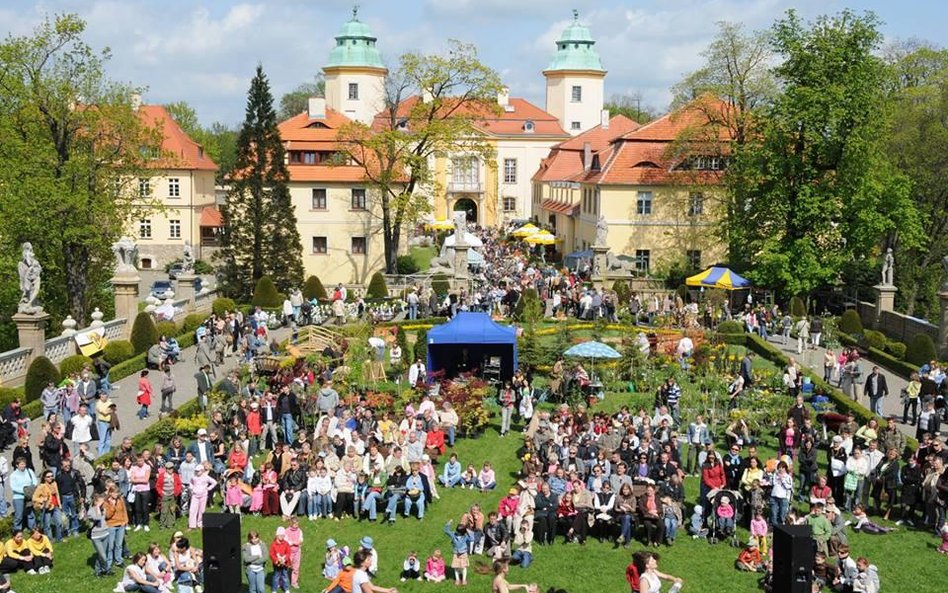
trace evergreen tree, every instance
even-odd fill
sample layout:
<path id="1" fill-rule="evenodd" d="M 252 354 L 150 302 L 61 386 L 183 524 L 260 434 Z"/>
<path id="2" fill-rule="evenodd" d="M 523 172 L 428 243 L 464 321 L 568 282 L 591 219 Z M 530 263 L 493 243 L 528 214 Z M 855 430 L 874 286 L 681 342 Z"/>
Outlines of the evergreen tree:
<path id="1" fill-rule="evenodd" d="M 289 178 L 269 84 L 259 64 L 248 93 L 246 116 L 238 137 L 237 156 L 232 185 L 222 209 L 225 230 L 221 252 L 221 284 L 227 294 L 244 301 L 251 295 L 255 283 L 263 276 L 269 276 L 282 293 L 302 284 L 302 247 L 287 182 Z"/>

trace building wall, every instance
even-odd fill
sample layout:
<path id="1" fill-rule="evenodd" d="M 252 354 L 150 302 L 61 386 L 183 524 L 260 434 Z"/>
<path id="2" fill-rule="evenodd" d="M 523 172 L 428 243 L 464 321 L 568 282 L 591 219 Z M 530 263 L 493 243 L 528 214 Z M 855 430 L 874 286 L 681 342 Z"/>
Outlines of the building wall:
<path id="1" fill-rule="evenodd" d="M 581 208 L 577 226 L 576 239 L 580 249 L 593 244 L 596 234 L 596 225 L 600 212 L 608 224 L 607 242 L 611 252 L 617 255 L 635 256 L 637 250 L 649 250 L 651 270 L 677 260 L 686 260 L 688 250 L 701 252 L 700 267 L 722 260 L 726 250 L 716 235 L 719 206 L 714 193 L 703 188 L 703 215 L 689 216 L 690 190 L 685 188 L 662 186 L 583 186 L 583 190 L 590 191 L 589 208 Z M 638 194 L 640 192 L 652 192 L 652 214 L 640 215 L 637 209 Z M 596 199 L 596 188 L 600 193 Z"/>
<path id="2" fill-rule="evenodd" d="M 352 69 L 332 68 L 325 70 L 325 96 L 327 106 L 343 114 L 349 118 L 370 125 L 375 117 L 384 107 L 384 72 L 371 69 Z M 355 83 L 359 85 L 359 100 L 350 100 L 348 92 L 350 83 Z"/>
<path id="3" fill-rule="evenodd" d="M 158 172 L 148 179 L 150 192 L 149 198 L 161 205 L 161 209 L 151 209 L 129 223 L 127 233 L 137 240 L 140 264 L 151 264 L 151 268 L 161 268 L 171 261 L 182 257 L 184 242 L 189 240 L 194 249 L 195 258 L 204 259 L 210 254 L 201 253 L 200 242 L 200 217 L 202 208 L 215 204 L 215 172 L 199 170 L 168 170 Z M 142 236 L 142 219 L 150 222 L 151 232 L 150 237 Z M 178 197 L 173 196 L 170 190 L 174 179 L 178 180 Z M 180 232 L 172 237 L 172 221 L 177 221 Z M 133 180 L 130 191 L 138 192 L 138 183 Z"/>
<path id="4" fill-rule="evenodd" d="M 303 248 L 303 262 L 306 276 L 317 275 L 325 286 L 338 283 L 351 284 L 367 284 L 373 273 L 384 269 L 384 243 L 379 212 L 352 210 L 352 189 L 365 187 L 358 184 L 291 182 L 289 186 Z M 325 188 L 327 195 L 327 209 L 313 209 L 313 188 Z M 366 249 L 364 254 L 352 253 L 352 237 L 366 237 Z M 314 253 L 314 237 L 326 237 L 327 250 L 325 254 Z M 372 197 L 367 195 L 367 206 L 371 208 L 373 203 Z M 408 237 L 404 233 L 402 242 L 407 244 Z"/>
<path id="5" fill-rule="evenodd" d="M 558 118 L 562 128 L 573 136 L 577 135 L 599 124 L 604 103 L 604 81 L 605 73 L 556 72 L 544 72 L 546 79 L 546 111 Z M 582 90 L 581 102 L 572 102 L 572 86 L 580 86 Z M 580 122 L 580 129 L 572 129 L 572 122 Z"/>
<path id="6" fill-rule="evenodd" d="M 526 135 L 521 137 L 497 139 L 496 160 L 497 194 L 496 207 L 499 214 L 498 223 L 503 223 L 510 220 L 531 218 L 534 214 L 532 199 L 532 183 L 531 178 L 538 169 L 542 160 L 548 155 L 551 147 L 562 140 L 562 138 L 537 138 Z M 514 159 L 517 163 L 517 174 L 515 183 L 507 183 L 505 177 L 505 159 Z M 516 209 L 508 212 L 504 210 L 504 197 L 512 197 L 516 199 Z"/>

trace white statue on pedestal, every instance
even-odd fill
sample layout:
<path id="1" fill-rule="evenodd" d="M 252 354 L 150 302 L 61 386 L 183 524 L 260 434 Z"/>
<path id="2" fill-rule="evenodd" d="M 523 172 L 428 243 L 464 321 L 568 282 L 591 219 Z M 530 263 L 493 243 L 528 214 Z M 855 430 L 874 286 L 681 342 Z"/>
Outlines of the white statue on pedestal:
<path id="1" fill-rule="evenodd" d="M 185 241 L 183 249 L 183 257 L 181 274 L 189 276 L 194 274 L 195 260 L 193 253 L 193 249 L 189 241 Z"/>
<path id="2" fill-rule="evenodd" d="M 137 272 L 137 262 L 138 254 L 137 247 L 133 239 L 127 236 L 122 236 L 118 241 L 112 244 L 112 250 L 116 257 L 116 268 L 115 275 L 128 274 L 133 274 Z"/>
<path id="3" fill-rule="evenodd" d="M 25 241 L 22 245 L 22 255 L 18 267 L 21 295 L 18 305 L 18 313 L 34 314 L 43 312 L 42 306 L 38 302 L 38 297 L 41 285 L 41 278 L 42 268 L 38 261 L 35 257 L 31 243 Z"/>
<path id="4" fill-rule="evenodd" d="M 885 255 L 881 272 L 882 276 L 881 283 L 882 286 L 893 286 L 894 268 L 894 257 L 892 248 L 888 248 Z"/>
<path id="5" fill-rule="evenodd" d="M 604 217 L 600 215 L 596 225 L 596 229 L 595 246 L 603 246 L 607 245 L 608 225 Z"/>

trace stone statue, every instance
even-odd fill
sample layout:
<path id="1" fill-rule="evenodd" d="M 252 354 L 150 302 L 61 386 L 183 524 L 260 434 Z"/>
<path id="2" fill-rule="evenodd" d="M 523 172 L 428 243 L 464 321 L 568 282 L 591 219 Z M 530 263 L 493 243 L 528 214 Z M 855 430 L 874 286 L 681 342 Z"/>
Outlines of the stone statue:
<path id="1" fill-rule="evenodd" d="M 455 244 L 459 243 L 463 244 L 467 241 L 465 239 L 467 227 L 467 213 L 463 211 L 455 211 L 453 219 L 454 220 L 455 238 Z"/>
<path id="2" fill-rule="evenodd" d="M 454 271 L 454 265 L 453 258 L 446 256 L 442 257 L 436 256 L 431 259 L 429 271 L 431 274 L 442 273 L 453 275 Z"/>
<path id="3" fill-rule="evenodd" d="M 33 314 L 42 312 L 42 307 L 38 302 L 38 297 L 41 285 L 41 279 L 42 267 L 35 257 L 31 243 L 25 241 L 22 245 L 22 256 L 18 266 L 18 271 L 20 282 L 21 297 L 18 306 L 18 313 Z"/>
<path id="4" fill-rule="evenodd" d="M 608 225 L 604 217 L 601 214 L 596 225 L 596 232 L 595 245 L 599 246 L 603 246 L 607 245 Z"/>
<path id="5" fill-rule="evenodd" d="M 183 263 L 181 274 L 184 275 L 194 275 L 195 260 L 192 247 L 189 241 L 185 241 L 183 249 Z"/>
<path id="6" fill-rule="evenodd" d="M 606 259 L 607 269 L 611 272 L 618 272 L 622 274 L 634 275 L 634 263 L 625 261 L 616 256 L 610 252 L 606 254 Z"/>
<path id="7" fill-rule="evenodd" d="M 894 268 L 894 257 L 892 248 L 888 248 L 885 253 L 884 260 L 881 272 L 882 276 L 881 286 L 893 286 Z"/>
<path id="8" fill-rule="evenodd" d="M 129 273 L 133 273 L 137 271 L 136 267 L 138 256 L 137 246 L 132 238 L 127 236 L 122 236 L 118 241 L 112 244 L 112 250 L 116 257 L 116 274 Z"/>

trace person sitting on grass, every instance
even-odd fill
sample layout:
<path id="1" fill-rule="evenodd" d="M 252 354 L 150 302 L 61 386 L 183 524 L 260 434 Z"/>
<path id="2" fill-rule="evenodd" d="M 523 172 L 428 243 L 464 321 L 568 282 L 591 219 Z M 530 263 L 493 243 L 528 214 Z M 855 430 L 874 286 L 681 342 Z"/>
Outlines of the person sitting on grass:
<path id="1" fill-rule="evenodd" d="M 130 564 L 125 570 L 122 579 L 114 591 L 117 593 L 121 591 L 128 592 L 159 593 L 159 582 L 145 572 L 146 554 L 139 552 L 134 555 Z"/>
<path id="2" fill-rule="evenodd" d="M 7 574 L 22 570 L 31 575 L 37 574 L 35 568 L 34 559 L 25 538 L 22 530 L 17 529 L 9 540 L 4 545 L 3 557 L 0 561 L 0 573 Z"/>
<path id="3" fill-rule="evenodd" d="M 852 527 L 855 531 L 859 531 L 870 534 L 887 534 L 895 530 L 895 528 L 888 528 L 877 524 L 873 522 L 868 518 L 864 505 L 860 504 L 856 504 L 853 513 L 853 517 L 855 521 Z"/>
<path id="4" fill-rule="evenodd" d="M 49 539 L 38 526 L 32 532 L 26 543 L 29 550 L 33 558 L 33 564 L 38 574 L 45 574 L 49 573 L 53 565 L 53 547 Z"/>
<path id="5" fill-rule="evenodd" d="M 444 464 L 440 481 L 445 487 L 450 488 L 462 483 L 462 467 L 457 458 L 456 454 L 452 453 L 448 462 Z"/>
<path id="6" fill-rule="evenodd" d="M 441 582 L 445 580 L 445 563 L 440 549 L 436 549 L 426 561 L 426 567 L 424 577 L 429 582 Z"/>
<path id="7" fill-rule="evenodd" d="M 492 490 L 496 487 L 496 482 L 495 473 L 490 462 L 485 461 L 477 479 L 477 488 L 484 492 Z"/>
<path id="8" fill-rule="evenodd" d="M 412 550 L 408 554 L 403 564 L 403 569 L 400 576 L 401 583 L 410 579 L 420 581 L 422 580 L 421 571 L 421 564 L 416 551 Z"/>
<path id="9" fill-rule="evenodd" d="M 746 547 L 740 552 L 738 557 L 735 562 L 735 567 L 737 570 L 751 572 L 762 572 L 766 569 L 763 558 L 757 544 L 756 539 L 751 539 Z"/>

